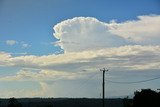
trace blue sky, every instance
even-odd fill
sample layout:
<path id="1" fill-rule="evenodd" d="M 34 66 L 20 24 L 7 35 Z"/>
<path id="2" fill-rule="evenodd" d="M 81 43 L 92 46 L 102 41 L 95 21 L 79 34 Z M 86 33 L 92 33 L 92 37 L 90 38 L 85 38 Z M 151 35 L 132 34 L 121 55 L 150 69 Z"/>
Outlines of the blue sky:
<path id="1" fill-rule="evenodd" d="M 99 83 L 101 75 L 97 77 L 99 79 L 92 79 L 91 86 L 87 86 L 83 88 L 81 93 L 75 94 L 71 96 L 62 91 L 70 87 L 74 89 L 77 85 L 77 83 L 81 84 L 91 75 L 97 72 L 99 68 L 106 66 L 110 68 L 112 72 L 108 74 L 111 80 L 124 81 L 124 76 L 126 81 L 131 81 L 132 74 L 137 76 L 132 80 L 142 80 L 154 77 L 159 74 L 159 67 L 158 67 L 160 60 L 157 58 L 160 58 L 158 50 L 160 45 L 159 37 L 159 30 L 160 0 L 106 0 L 13 0 L 0 0 L 0 57 L 1 59 L 0 64 L 0 71 L 1 77 L 0 84 L 0 93 L 4 93 L 1 97 L 34 97 L 38 96 L 43 97 L 48 97 L 52 96 L 59 97 L 86 97 L 99 97 L 101 86 Z M 124 86 L 120 86 L 109 83 L 107 91 L 109 97 L 116 96 L 123 96 L 132 94 L 135 90 L 143 88 L 143 87 L 157 89 L 158 87 L 158 81 L 150 82 L 144 84 L 132 85 L 130 89 L 127 89 L 128 85 Z M 92 85 L 95 85 L 95 89 L 89 93 L 85 90 L 90 90 Z M 18 95 L 17 90 L 25 94 Z M 116 77 L 121 74 L 123 78 Z M 61 82 L 58 84 L 52 81 L 56 81 Z M 122 91 L 117 91 L 117 87 Z M 45 76 L 50 79 L 44 79 Z M 6 96 L 5 93 L 11 93 Z M 118 51 L 120 55 L 116 55 Z M 125 75 L 131 75 L 128 77 Z M 50 90 L 56 90 L 53 92 Z M 151 61 L 150 63 L 146 61 Z M 85 73 L 81 71 L 86 71 Z"/>
<path id="2" fill-rule="evenodd" d="M 101 21 L 109 22 L 109 21 L 114 19 L 118 21 L 118 22 L 122 22 L 126 20 L 131 20 L 136 19 L 137 16 L 142 15 L 155 14 L 159 14 L 160 12 L 159 6 L 160 4 L 158 0 L 149 0 L 146 2 L 145 0 L 137 1 L 131 1 L 126 0 L 124 1 L 104 0 L 100 1 L 94 0 L 96 1 L 90 0 L 83 0 L 79 1 L 75 0 L 46 0 L 48 1 L 42 0 L 43 1 L 35 0 L 26 0 L 28 1 L 20 0 L 11 1 L 7 0 L 1 0 L 1 4 L 0 13 L 1 17 L 0 18 L 1 27 L 0 32 L 1 48 L 5 49 L 4 51 L 17 53 L 18 52 L 27 52 L 30 54 L 40 55 L 44 55 L 49 53 L 53 53 L 58 50 L 58 49 L 50 45 L 43 45 L 46 43 L 53 42 L 57 40 L 52 36 L 53 31 L 52 27 L 56 24 L 64 20 L 75 17 L 82 16 L 87 17 L 87 16 L 91 17 L 95 17 Z M 21 47 L 17 46 L 14 47 L 16 48 L 10 48 L 12 47 L 5 46 L 4 41 L 9 40 L 7 39 L 12 39 L 20 42 L 23 41 L 31 45 L 30 49 L 21 49 Z M 38 46 L 41 50 L 37 49 Z"/>

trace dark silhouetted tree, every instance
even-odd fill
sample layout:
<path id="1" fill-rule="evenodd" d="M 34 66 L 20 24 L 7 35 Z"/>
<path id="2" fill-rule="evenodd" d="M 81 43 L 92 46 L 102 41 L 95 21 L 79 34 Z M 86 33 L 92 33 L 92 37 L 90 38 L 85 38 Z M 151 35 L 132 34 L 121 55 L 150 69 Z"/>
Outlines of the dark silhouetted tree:
<path id="1" fill-rule="evenodd" d="M 160 93 L 152 90 L 150 89 L 142 89 L 141 92 L 137 91 L 136 90 L 135 95 L 133 99 L 133 107 L 160 107 Z"/>
<path id="2" fill-rule="evenodd" d="M 8 107 L 21 107 L 21 105 L 18 101 L 18 100 L 14 98 L 10 98 L 9 101 Z"/>

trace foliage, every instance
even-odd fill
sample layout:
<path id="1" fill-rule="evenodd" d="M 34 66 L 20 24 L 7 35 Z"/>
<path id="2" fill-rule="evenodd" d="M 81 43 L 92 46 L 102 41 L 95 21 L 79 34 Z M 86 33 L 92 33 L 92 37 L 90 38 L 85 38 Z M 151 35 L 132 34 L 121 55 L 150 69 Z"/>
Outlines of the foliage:
<path id="1" fill-rule="evenodd" d="M 150 89 L 142 89 L 141 92 L 137 91 L 136 90 L 135 95 L 133 99 L 133 107 L 160 107 L 160 92 L 157 92 Z"/>
<path id="2" fill-rule="evenodd" d="M 21 107 L 21 105 L 18 101 L 18 100 L 14 98 L 10 98 L 9 101 L 8 107 Z"/>

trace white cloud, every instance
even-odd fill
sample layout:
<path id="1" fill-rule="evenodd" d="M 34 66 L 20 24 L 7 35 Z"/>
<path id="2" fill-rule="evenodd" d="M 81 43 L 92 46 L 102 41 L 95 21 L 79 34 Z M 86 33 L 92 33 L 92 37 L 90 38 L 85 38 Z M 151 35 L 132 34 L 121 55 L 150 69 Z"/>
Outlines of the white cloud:
<path id="1" fill-rule="evenodd" d="M 151 45 L 144 46 L 138 45 L 126 45 L 130 42 L 123 42 L 127 40 L 124 36 L 122 39 L 120 32 L 119 36 L 113 35 L 112 33 L 115 27 L 115 21 L 109 24 L 101 22 L 94 18 L 86 17 L 88 18 L 82 17 L 75 17 L 77 18 L 70 19 L 62 22 L 54 26 L 55 31 L 55 35 L 60 41 L 56 43 L 65 49 L 66 53 L 57 55 L 54 54 L 41 56 L 29 55 L 14 57 L 7 53 L 0 53 L 0 57 L 3 56 L 2 60 L 0 60 L 1 66 L 12 66 L 24 68 L 45 69 L 59 71 L 68 71 L 73 72 L 72 68 L 77 70 L 76 71 L 82 70 L 93 66 L 96 67 L 107 65 L 113 67 L 117 66 L 118 67 L 125 67 L 129 69 L 133 66 L 145 66 L 150 63 L 154 63 L 154 65 L 158 66 L 159 60 L 159 45 L 155 46 Z M 153 21 L 154 18 L 157 22 L 159 16 L 141 16 L 140 15 L 141 19 L 137 21 L 128 21 L 126 25 L 130 24 L 135 26 L 140 23 L 144 24 L 148 19 L 148 22 Z M 156 30 L 157 29 L 158 25 L 155 25 Z M 101 48 L 99 50 L 98 44 Z M 117 29 L 119 28 L 121 27 L 117 27 Z M 152 60 L 148 62 L 148 60 Z M 101 36 L 97 35 L 100 34 Z M 123 25 L 123 23 L 120 24 Z"/>
<path id="2" fill-rule="evenodd" d="M 2 77 L 1 76 L 0 81 L 30 81 L 45 82 L 52 81 L 54 84 L 54 81 L 61 80 L 61 79 L 65 80 L 68 79 L 66 80 L 71 80 L 75 79 L 87 77 L 85 76 L 91 72 L 78 72 L 80 73 L 75 72 L 73 73 L 61 71 L 60 73 L 60 71 L 48 70 L 36 70 L 36 71 L 32 69 L 22 69 L 14 75 Z"/>
<path id="3" fill-rule="evenodd" d="M 0 52 L 0 57 L 1 61 L 3 61 L 8 59 L 12 56 L 8 53 L 4 52 Z"/>
<path id="4" fill-rule="evenodd" d="M 13 40 L 6 40 L 6 44 L 8 45 L 12 45 L 10 46 L 17 44 L 15 43 L 19 43 L 17 41 Z"/>
<path id="5" fill-rule="evenodd" d="M 112 34 L 108 31 L 108 28 L 105 23 L 101 22 L 94 18 L 88 17 L 74 17 L 76 18 L 66 20 L 54 26 L 54 32 L 55 30 L 54 36 L 61 41 L 56 42 L 55 44 L 61 46 L 61 48 L 65 50 L 65 52 L 76 52 L 88 50 L 92 50 L 104 48 L 109 47 L 115 47 L 124 45 L 126 42 L 122 37 Z"/>
<path id="6" fill-rule="evenodd" d="M 94 18 L 88 17 L 78 17 L 71 19 L 66 20 L 54 26 L 55 31 L 54 36 L 60 40 L 53 44 L 57 45 L 64 49 L 65 53 L 56 55 L 54 54 L 41 56 L 29 55 L 14 57 L 11 54 L 2 52 L 0 53 L 0 57 L 2 57 L 0 61 L 1 66 L 5 67 L 10 66 L 24 68 L 39 69 L 41 72 L 36 73 L 32 72 L 21 72 L 14 77 L 15 80 L 20 77 L 25 78 L 20 74 L 25 73 L 25 76 L 39 80 L 39 78 L 43 75 L 44 71 L 49 73 L 48 78 L 51 74 L 54 78 L 57 71 L 60 75 L 62 75 L 69 72 L 70 74 L 75 72 L 79 72 L 88 69 L 93 69 L 100 68 L 105 66 L 109 66 L 109 67 L 114 69 L 137 70 L 159 69 L 160 61 L 160 52 L 159 39 L 159 18 L 160 16 L 156 15 L 152 16 L 139 16 L 137 20 L 120 23 L 113 21 L 109 23 L 101 22 Z M 72 74 L 73 78 L 77 75 Z M 141 44 L 139 45 L 133 45 L 135 44 Z M 32 75 L 38 75 L 36 77 Z M 72 78 L 69 75 L 68 78 Z"/>
<path id="7" fill-rule="evenodd" d="M 54 36 L 60 40 L 52 44 L 62 47 L 61 48 L 66 52 L 57 55 L 55 54 L 39 56 L 33 55 L 26 55 L 16 56 L 16 57 L 9 53 L 4 52 L 0 52 L 0 67 L 15 67 L 21 69 L 17 73 L 12 75 L 4 76 L 0 79 L 0 81 L 35 81 L 39 83 L 41 88 L 38 92 L 34 91 L 22 90 L 21 93 L 26 93 L 26 95 L 35 96 L 41 96 L 45 95 L 50 92 L 50 86 L 46 83 L 50 81 L 53 82 L 57 80 L 70 80 L 88 78 L 88 74 L 92 73 L 99 70 L 99 68 L 105 67 L 109 67 L 111 69 L 119 71 L 120 70 L 130 71 L 149 70 L 159 70 L 160 68 L 160 33 L 159 29 L 160 21 L 159 15 L 150 15 L 148 16 L 139 16 L 137 20 L 129 21 L 118 23 L 116 21 L 112 21 L 108 23 L 100 21 L 94 18 L 88 17 L 78 17 L 71 19 L 66 20 L 54 26 L 55 31 Z M 28 47 L 27 43 L 24 47 Z M 15 94 L 16 92 L 10 94 Z M 22 45 L 22 41 L 20 44 Z"/>
<path id="8" fill-rule="evenodd" d="M 8 59 L 12 58 L 10 57 L 12 56 L 8 53 L 4 52 L 0 52 L 0 66 L 7 66 L 8 64 Z"/>
<path id="9" fill-rule="evenodd" d="M 93 50 L 111 47 L 118 47 L 120 46 L 137 44 L 142 45 L 159 45 L 160 43 L 160 16 L 158 15 L 150 15 L 148 16 L 138 16 L 138 20 L 126 21 L 127 22 L 118 23 L 114 21 L 109 22 L 111 23 L 102 22 L 94 18 L 90 17 L 77 17 L 63 21 L 54 26 L 53 28 L 55 32 L 54 36 L 60 40 L 53 44 L 60 46 L 66 52 L 78 52 L 88 50 Z"/>
<path id="10" fill-rule="evenodd" d="M 29 53 L 25 52 L 22 52 L 18 53 L 9 53 L 12 55 L 27 55 Z"/>
<path id="11" fill-rule="evenodd" d="M 160 45 L 160 15 L 147 15 L 149 16 L 145 15 L 147 16 L 138 16 L 138 20 L 133 20 L 120 23 L 113 22 L 106 25 L 111 29 L 109 31 L 114 34 L 118 35 L 126 39 L 127 40 L 134 42 L 138 44 L 155 45 Z"/>
<path id="12" fill-rule="evenodd" d="M 103 49 L 90 51 L 76 52 L 65 53 L 65 54 L 54 55 L 38 56 L 30 55 L 14 57 L 7 53 L 1 53 L 0 58 L 2 55 L 3 59 L 4 60 L 0 60 L 1 65 L 0 66 L 10 66 L 24 68 L 41 69 L 58 71 L 62 72 L 77 72 L 81 71 L 85 69 L 93 68 L 97 68 L 105 66 L 108 66 L 112 68 L 117 68 L 132 69 L 134 65 L 135 66 L 139 65 L 139 68 L 137 67 L 135 68 L 138 69 L 143 68 L 143 66 L 145 66 L 152 63 L 153 64 L 159 69 L 158 64 L 159 66 L 160 52 L 160 46 L 146 46 L 135 45 L 131 46 L 126 46 L 110 48 Z M 151 66 L 147 69 L 152 69 Z"/>
<path id="13" fill-rule="evenodd" d="M 6 40 L 6 44 L 11 46 L 19 43 L 20 44 L 22 48 L 27 48 L 31 46 L 32 45 L 28 45 L 30 44 L 24 42 L 24 41 L 19 42 L 14 40 Z"/>
<path id="14" fill-rule="evenodd" d="M 22 48 L 27 48 L 31 46 L 30 44 L 26 43 L 23 41 L 20 42 Z"/>
<path id="15" fill-rule="evenodd" d="M 19 98 L 23 98 L 27 97 L 25 98 L 32 97 L 41 97 L 39 96 L 47 97 L 51 97 L 53 96 L 52 92 L 53 94 L 53 89 L 52 91 L 50 86 L 49 88 L 49 85 L 47 83 L 43 82 L 39 82 L 37 83 L 41 86 L 39 88 L 29 89 L 27 89 L 23 87 L 16 89 L 18 88 L 14 89 L 16 88 L 10 88 L 3 90 L 5 89 L 0 89 L 1 94 L 1 98 L 7 98 L 14 97 Z"/>
<path id="16" fill-rule="evenodd" d="M 23 45 L 22 43 L 22 48 L 26 48 L 30 47 L 30 45 L 25 43 Z"/>

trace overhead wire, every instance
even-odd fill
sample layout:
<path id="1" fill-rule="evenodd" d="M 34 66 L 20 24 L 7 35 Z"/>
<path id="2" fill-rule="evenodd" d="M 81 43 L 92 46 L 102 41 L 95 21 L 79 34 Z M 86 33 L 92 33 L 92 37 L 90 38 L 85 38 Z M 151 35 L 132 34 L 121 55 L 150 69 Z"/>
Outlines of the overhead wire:
<path id="1" fill-rule="evenodd" d="M 79 89 L 81 89 L 87 82 L 88 84 L 88 81 L 92 79 L 94 77 L 100 73 L 96 73 L 90 76 L 89 77 L 89 78 L 80 85 L 79 84 Z"/>
<path id="2" fill-rule="evenodd" d="M 105 80 L 106 81 L 110 82 L 111 83 L 124 84 L 133 84 L 146 82 L 155 80 L 160 79 L 160 75 L 159 77 L 157 77 L 149 79 L 137 81 L 125 82 L 127 81 L 117 81 Z"/>
<path id="3" fill-rule="evenodd" d="M 75 87 L 74 90 L 79 90 L 83 88 L 84 88 L 85 84 L 87 84 L 90 80 L 94 79 L 92 78 L 99 74 L 100 73 L 95 73 L 91 75 L 86 79 L 88 80 L 86 80 L 80 84 L 77 86 L 79 87 Z M 68 90 L 66 94 L 70 95 L 74 95 L 73 91 L 74 92 L 73 90 L 72 92 Z M 71 90 L 72 90 L 72 89 L 71 88 Z"/>
<path id="4" fill-rule="evenodd" d="M 95 78 L 93 77 L 95 77 L 99 74 L 101 73 L 94 73 L 93 75 L 89 76 L 87 80 L 85 81 L 80 85 L 79 86 L 78 88 L 77 86 L 77 90 L 80 90 L 85 88 L 86 84 L 89 84 L 87 83 Z"/>

